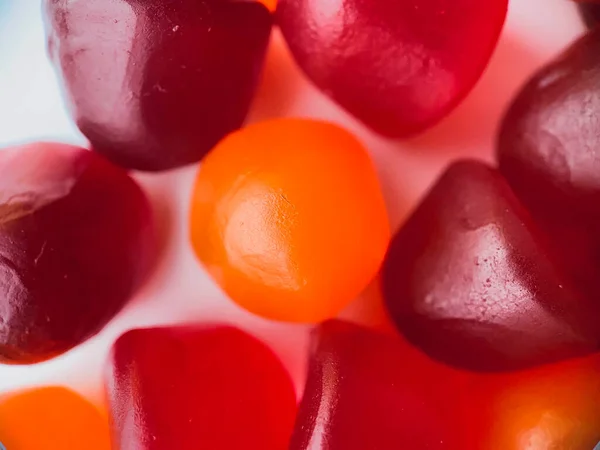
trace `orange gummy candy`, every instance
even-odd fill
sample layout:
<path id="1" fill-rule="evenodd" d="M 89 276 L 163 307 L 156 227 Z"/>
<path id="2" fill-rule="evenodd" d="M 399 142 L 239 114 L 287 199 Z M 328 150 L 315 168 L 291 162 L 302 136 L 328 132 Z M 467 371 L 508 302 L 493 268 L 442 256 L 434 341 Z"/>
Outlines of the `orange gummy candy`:
<path id="1" fill-rule="evenodd" d="M 96 407 L 73 392 L 61 387 L 49 387 L 25 391 L 0 398 L 0 443 L 8 450 L 110 450 L 110 445 L 108 419 Z"/>
<path id="2" fill-rule="evenodd" d="M 277 6 L 277 0 L 261 0 L 260 2 L 264 4 L 270 11 L 275 11 Z"/>
<path id="3" fill-rule="evenodd" d="M 333 124 L 305 119 L 278 119 L 252 125 L 230 135 L 212 150 L 202 164 L 193 193 L 191 213 L 191 238 L 196 254 L 212 276 L 232 299 L 247 310 L 270 319 L 294 322 L 317 322 L 334 316 L 363 290 L 377 273 L 389 242 L 390 232 L 386 209 L 374 166 L 368 153 L 358 140 L 348 132 Z"/>

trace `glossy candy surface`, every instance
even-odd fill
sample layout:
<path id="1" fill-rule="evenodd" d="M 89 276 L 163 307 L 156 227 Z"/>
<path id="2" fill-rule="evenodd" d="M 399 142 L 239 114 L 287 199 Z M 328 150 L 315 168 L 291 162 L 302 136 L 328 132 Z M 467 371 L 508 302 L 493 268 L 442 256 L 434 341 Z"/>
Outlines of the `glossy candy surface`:
<path id="1" fill-rule="evenodd" d="M 504 22 L 507 10 L 507 0 L 400 0 L 348 0 L 334 1 L 280 0 L 276 12 L 276 19 L 298 64 L 313 82 L 325 93 L 377 132 L 394 137 L 411 135 L 432 126 L 450 112 L 472 88 L 485 68 L 494 49 Z"/>
<path id="2" fill-rule="evenodd" d="M 207 157 L 200 168 L 192 198 L 191 217 L 191 239 L 196 254 L 214 279 L 235 302 L 252 312 L 272 319 L 297 322 L 316 322 L 332 317 L 357 296 L 377 273 L 389 241 L 389 226 L 385 207 L 374 167 L 366 150 L 351 134 L 333 124 L 303 119 L 280 119 L 253 125 L 227 137 Z"/>
<path id="3" fill-rule="evenodd" d="M 47 359 L 66 351 L 97 333 L 121 308 L 141 282 L 153 261 L 154 249 L 154 235 L 150 205 L 137 184 L 122 170 L 98 155 L 80 148 L 57 144 L 38 143 L 0 151 L 0 293 L 0 361 L 11 363 L 32 363 Z"/>
<path id="4" fill-rule="evenodd" d="M 598 299 L 600 295 L 600 209 L 600 94 L 598 87 L 600 80 L 600 28 L 585 35 L 554 61 L 539 71 L 520 92 L 507 113 L 500 130 L 497 154 L 500 170 L 547 234 L 550 243 L 557 253 L 556 259 L 580 289 L 593 299 Z"/>
<path id="5" fill-rule="evenodd" d="M 459 449 L 455 423 L 449 420 L 460 398 L 459 388 L 464 384 L 464 377 L 457 372 L 434 362 L 396 337 L 386 336 L 356 325 L 339 321 L 331 321 L 321 325 L 313 332 L 307 383 L 289 450 L 363 450 L 369 448 L 380 450 L 407 449 Z"/>
<path id="6" fill-rule="evenodd" d="M 67 103 L 79 128 L 91 142 L 94 149 L 122 166 L 143 170 L 163 170 L 198 161 L 225 135 L 242 124 L 255 91 L 271 29 L 271 14 L 261 3 L 212 0 L 44 0 L 50 53 L 65 90 Z"/>
<path id="7" fill-rule="evenodd" d="M 499 173 L 479 162 L 463 161 L 453 164 L 436 184 L 409 220 L 392 240 L 383 270 L 383 288 L 386 304 L 399 329 L 413 342 L 435 357 L 447 362 L 476 370 L 505 370 L 530 366 L 592 352 L 597 346 L 597 329 L 595 315 L 598 307 L 577 292 L 559 270 L 543 242 L 538 229 Z"/>
<path id="8" fill-rule="evenodd" d="M 170 449 L 187 450 L 207 449 L 216 450 L 286 450 L 291 433 L 296 409 L 296 399 L 291 380 L 279 360 L 264 344 L 243 332 L 231 327 L 206 327 L 202 328 L 157 328 L 130 331 L 118 339 L 113 349 L 107 380 L 107 389 L 112 420 L 112 446 L 119 449 L 158 450 Z"/>
<path id="9" fill-rule="evenodd" d="M 535 450 L 540 449 L 573 450 L 592 450 L 600 439 L 600 358 L 595 355 L 584 359 L 574 360 L 532 370 L 499 375 L 475 377 L 469 388 L 469 401 L 463 424 L 467 440 L 464 447 L 473 450 Z"/>
<path id="10" fill-rule="evenodd" d="M 66 389 L 58 387 L 48 387 L 15 393 L 0 398 L 0 443 L 9 450 L 110 450 L 108 418 L 94 406 L 76 394 Z"/>

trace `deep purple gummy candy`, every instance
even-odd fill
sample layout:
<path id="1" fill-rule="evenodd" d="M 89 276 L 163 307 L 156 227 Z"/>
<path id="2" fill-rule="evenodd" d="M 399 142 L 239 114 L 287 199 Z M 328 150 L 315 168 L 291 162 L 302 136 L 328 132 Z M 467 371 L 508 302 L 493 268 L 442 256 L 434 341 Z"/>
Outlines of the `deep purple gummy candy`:
<path id="1" fill-rule="evenodd" d="M 595 316 L 599 306 L 578 291 L 560 269 L 546 245 L 542 233 L 499 173 L 481 162 L 462 161 L 453 164 L 438 181 L 408 221 L 393 238 L 383 269 L 383 289 L 386 303 L 393 319 L 408 339 L 441 361 L 474 370 L 499 371 L 528 367 L 589 353 L 596 349 L 598 333 Z"/>
<path id="2" fill-rule="evenodd" d="M 128 168 L 152 171 L 165 170 L 198 161 L 224 136 L 242 125 L 256 90 L 272 26 L 272 16 L 265 6 L 256 2 L 214 0 L 44 0 L 46 24 L 50 55 L 63 86 L 67 104 L 75 121 L 94 149 L 118 164 Z"/>
<path id="3" fill-rule="evenodd" d="M 150 206 L 143 192 L 124 170 L 113 165 L 97 154 L 80 148 L 59 144 L 38 143 L 0 151 L 0 297 L 0 362 L 18 364 L 36 363 L 63 353 L 96 334 L 122 307 L 142 281 L 152 262 L 154 251 L 154 233 Z"/>

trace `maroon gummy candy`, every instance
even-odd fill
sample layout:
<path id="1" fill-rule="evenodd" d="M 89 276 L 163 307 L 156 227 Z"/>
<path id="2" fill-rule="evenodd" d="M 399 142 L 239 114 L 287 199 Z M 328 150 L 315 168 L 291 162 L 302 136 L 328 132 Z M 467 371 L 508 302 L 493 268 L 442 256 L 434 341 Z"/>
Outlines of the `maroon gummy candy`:
<path id="1" fill-rule="evenodd" d="M 0 361 L 12 363 L 35 363 L 65 352 L 98 332 L 121 308 L 141 282 L 151 263 L 154 252 L 154 236 L 149 203 L 137 184 L 121 169 L 111 164 L 95 153 L 67 145 L 39 143 L 0 152 L 0 296 Z"/>
<path id="2" fill-rule="evenodd" d="M 96 150 L 122 166 L 143 170 L 163 170 L 198 161 L 225 135 L 242 125 L 256 88 L 270 34 L 272 17 L 264 5 L 251 2 L 218 0 L 44 0 L 50 53 L 65 90 L 67 103 L 78 126 Z"/>
<path id="3" fill-rule="evenodd" d="M 121 336 L 114 346 L 107 381 L 107 389 L 112 420 L 112 440 L 114 448 L 144 450 L 195 450 L 199 449 L 222 450 L 286 450 L 291 433 L 296 409 L 296 399 L 291 380 L 279 360 L 264 344 L 243 332 L 231 327 L 180 328 L 135 329 Z"/>
<path id="4" fill-rule="evenodd" d="M 600 29 L 587 34 L 554 61 L 539 71 L 520 92 L 507 113 L 500 130 L 497 150 L 500 170 L 546 234 L 549 243 L 556 253 L 556 260 L 578 288 L 597 303 L 600 296 L 600 188 Z"/>
<path id="5" fill-rule="evenodd" d="M 322 1 L 302 0 L 279 0 L 276 19 L 292 53 L 301 68 L 320 89 L 369 126 L 380 133 L 394 137 L 406 136 L 423 130 L 433 125 L 450 112 L 470 91 L 484 70 L 496 45 L 507 11 L 507 0 L 379 0 L 375 1 L 361 0 Z"/>
<path id="6" fill-rule="evenodd" d="M 411 341 L 442 361 L 475 370 L 505 370 L 532 366 L 590 352 L 595 349 L 597 332 L 591 313 L 596 307 L 579 294 L 557 268 L 540 236 L 540 232 L 499 173 L 479 162 L 464 161 L 453 164 L 436 184 L 412 216 L 393 239 L 383 269 L 383 290 L 386 303 L 397 326 Z"/>
<path id="7" fill-rule="evenodd" d="M 585 2 L 578 2 L 578 6 L 581 15 L 584 22 L 588 28 L 595 28 L 600 22 L 600 3 L 594 3 L 593 1 Z"/>
<path id="8" fill-rule="evenodd" d="M 332 321 L 321 325 L 313 333 L 307 383 L 289 450 L 362 450 L 369 449 L 386 450 L 409 449 L 461 449 L 457 444 L 457 431 L 451 418 L 459 400 L 463 380 L 459 373 L 434 362 L 396 337 L 384 336 L 355 325 L 337 321 Z"/>

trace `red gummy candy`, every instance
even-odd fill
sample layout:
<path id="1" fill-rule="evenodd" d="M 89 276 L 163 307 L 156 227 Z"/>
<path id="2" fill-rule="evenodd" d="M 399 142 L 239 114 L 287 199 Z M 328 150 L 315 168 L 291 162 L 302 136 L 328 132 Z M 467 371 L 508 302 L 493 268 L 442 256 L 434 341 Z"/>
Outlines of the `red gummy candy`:
<path id="1" fill-rule="evenodd" d="M 187 450 L 207 449 L 216 450 L 286 450 L 289 441 L 296 411 L 296 400 L 292 382 L 279 360 L 264 344 L 243 332 L 231 327 L 207 327 L 203 328 L 161 328 L 133 330 L 120 337 L 114 346 L 107 383 L 112 424 L 112 441 L 115 449 L 162 450 L 168 449 Z"/>
<path id="2" fill-rule="evenodd" d="M 413 215 L 393 239 L 383 269 L 383 290 L 386 303 L 393 319 L 408 339 L 442 361 L 474 370 L 489 371 L 516 369 L 559 360 L 588 353 L 596 349 L 598 332 L 593 313 L 598 308 L 580 295 L 557 268 L 542 240 L 539 231 L 500 174 L 482 163 L 464 161 L 453 164 L 432 189 Z"/>
<path id="3" fill-rule="evenodd" d="M 499 374 L 478 374 L 458 371 L 432 361 L 419 351 L 394 337 L 383 336 L 358 326 L 335 321 L 323 324 L 314 334 L 306 390 L 299 410 L 290 450 L 398 450 L 452 449 L 457 450 L 499 450 L 556 449 L 591 450 L 600 439 L 600 426 L 597 419 L 600 413 L 600 359 L 598 355 L 533 369 Z"/>
<path id="4" fill-rule="evenodd" d="M 0 361 L 15 363 L 33 363 L 53 357 L 79 344 L 99 331 L 121 308 L 141 282 L 151 264 L 155 247 L 150 205 L 137 184 L 121 169 L 111 164 L 95 153 L 66 145 L 37 143 L 0 152 L 0 289 Z"/>
<path id="5" fill-rule="evenodd" d="M 511 106 L 502 124 L 498 141 L 498 157 L 500 170 L 520 198 L 532 213 L 541 228 L 546 232 L 548 241 L 556 252 L 556 259 L 578 288 L 597 303 L 600 296 L 600 165 L 600 97 L 597 92 L 600 81 L 600 29 L 587 34 L 553 62 L 540 70 L 521 91 Z"/>
<path id="6" fill-rule="evenodd" d="M 445 116 L 463 99 L 476 83 L 485 68 L 496 45 L 507 11 L 507 0 L 379 0 L 375 1 L 361 0 L 321 1 L 303 0 L 280 0 L 276 12 L 276 19 L 292 53 L 301 68 L 320 89 L 377 132 L 394 137 L 402 137 L 419 132 L 433 125 Z"/>
<path id="7" fill-rule="evenodd" d="M 50 53 L 65 90 L 67 103 L 79 128 L 91 142 L 94 149 L 120 165 L 130 168 L 154 171 L 168 169 L 198 161 L 225 135 L 241 126 L 247 113 L 256 88 L 271 30 L 272 18 L 266 7 L 259 3 L 222 0 L 44 0 Z"/>
<path id="8" fill-rule="evenodd" d="M 409 449 L 459 449 L 455 424 L 451 419 L 459 401 L 464 378 L 460 373 L 434 362 L 395 337 L 384 336 L 355 325 L 337 321 L 323 323 L 313 334 L 308 379 L 289 450 L 362 450 L 369 449 L 386 450 Z"/>

